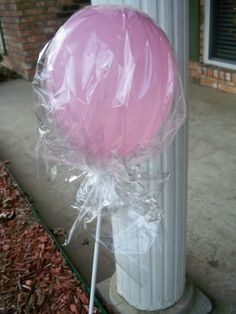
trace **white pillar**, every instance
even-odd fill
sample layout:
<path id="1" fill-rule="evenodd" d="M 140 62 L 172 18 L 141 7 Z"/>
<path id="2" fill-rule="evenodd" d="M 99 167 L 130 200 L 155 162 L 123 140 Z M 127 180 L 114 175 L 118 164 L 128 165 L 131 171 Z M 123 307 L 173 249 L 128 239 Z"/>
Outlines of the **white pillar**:
<path id="1" fill-rule="evenodd" d="M 117 276 L 117 291 L 128 303 L 139 309 L 152 311 L 166 308 L 172 305 L 179 300 L 183 292 L 185 283 L 185 257 L 186 223 L 187 159 L 187 123 L 180 130 L 171 146 L 157 158 L 155 156 L 148 162 L 147 166 L 149 170 L 158 169 L 162 172 L 170 171 L 171 176 L 165 186 L 161 197 L 160 204 L 164 211 L 164 232 L 161 238 L 161 246 L 162 250 L 159 249 L 160 243 L 154 244 L 145 259 L 141 258 L 137 262 L 141 265 L 140 274 L 135 274 L 140 278 L 145 277 L 145 285 L 137 278 L 138 283 L 122 268 L 117 264 L 116 270 Z M 188 64 L 188 0 L 116 0 L 92 0 L 92 4 L 114 4 L 129 5 L 142 10 L 152 17 L 165 32 L 176 51 L 180 74 L 182 79 L 185 93 L 186 95 L 186 88 Z M 126 268 L 129 262 L 129 258 L 127 255 Z M 143 272 L 143 269 L 149 269 L 149 272 Z M 150 186 L 150 188 L 155 188 L 155 186 Z"/>

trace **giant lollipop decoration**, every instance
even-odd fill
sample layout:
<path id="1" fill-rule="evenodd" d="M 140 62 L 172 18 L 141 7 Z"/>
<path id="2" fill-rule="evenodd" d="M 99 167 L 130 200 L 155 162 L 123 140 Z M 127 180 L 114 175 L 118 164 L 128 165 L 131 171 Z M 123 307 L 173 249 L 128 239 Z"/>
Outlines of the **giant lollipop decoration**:
<path id="1" fill-rule="evenodd" d="M 48 49 L 45 64 L 47 72 L 45 86 L 47 90 L 50 109 L 58 127 L 65 133 L 73 148 L 93 155 L 97 158 L 107 158 L 112 155 L 125 156 L 135 153 L 141 148 L 147 147 L 166 121 L 174 97 L 176 77 L 176 68 L 175 57 L 171 47 L 164 33 L 148 17 L 130 9 L 124 8 L 109 7 L 89 7 L 73 15 L 63 26 L 54 37 Z"/>
<path id="2" fill-rule="evenodd" d="M 151 147 L 161 149 L 164 145 L 162 141 L 167 132 L 172 139 L 185 118 L 185 111 L 175 100 L 177 73 L 175 57 L 171 46 L 162 30 L 147 16 L 130 8 L 126 8 L 111 6 L 90 6 L 73 15 L 59 30 L 49 44 L 45 47 L 40 56 L 34 82 L 34 86 L 40 100 L 39 104 L 35 108 L 43 124 L 47 126 L 47 132 L 41 133 L 41 142 L 44 151 L 50 151 L 50 156 L 54 156 L 58 159 L 62 158 L 64 163 L 69 163 L 67 156 L 72 150 L 81 166 L 98 161 L 102 163 L 103 171 L 113 158 L 121 161 L 135 156 Z M 51 147 L 48 138 L 50 132 L 66 143 L 67 150 L 60 154 L 61 146 L 55 148 L 55 142 Z M 91 296 L 92 304 L 95 284 L 98 249 L 98 240 L 95 245 L 94 269 Z M 99 237 L 102 205 L 97 213 L 97 226 L 96 241 Z M 86 213 L 79 216 L 80 222 Z M 102 206 L 106 203 L 103 199 Z"/>

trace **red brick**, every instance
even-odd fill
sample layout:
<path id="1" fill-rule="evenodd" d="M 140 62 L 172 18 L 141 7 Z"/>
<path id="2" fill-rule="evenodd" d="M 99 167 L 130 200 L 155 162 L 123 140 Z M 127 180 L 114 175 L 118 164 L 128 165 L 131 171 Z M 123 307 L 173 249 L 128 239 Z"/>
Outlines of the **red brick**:
<path id="1" fill-rule="evenodd" d="M 54 13 L 58 12 L 58 8 L 56 7 L 49 7 L 47 11 L 47 12 Z"/>
<path id="2" fill-rule="evenodd" d="M 46 21 L 45 24 L 49 26 L 56 26 L 60 24 L 61 23 L 57 20 L 48 20 L 50 21 Z"/>
<path id="3" fill-rule="evenodd" d="M 200 84 L 207 87 L 217 88 L 217 80 L 210 78 L 201 78 L 200 80 Z"/>
<path id="4" fill-rule="evenodd" d="M 38 20 L 38 16 L 37 15 L 33 15 L 31 16 L 24 16 L 21 20 L 20 22 L 23 23 L 36 22 Z"/>
<path id="5" fill-rule="evenodd" d="M 50 34 L 55 33 L 55 27 L 46 27 L 45 26 L 44 31 L 46 34 Z"/>
<path id="6" fill-rule="evenodd" d="M 207 73 L 208 76 L 211 77 L 213 76 L 213 72 L 212 68 L 208 68 Z"/>
<path id="7" fill-rule="evenodd" d="M 35 62 L 38 58 L 39 53 L 38 51 L 36 52 L 33 50 L 32 52 L 31 50 L 28 56 L 25 56 L 25 61 L 27 62 L 31 62 L 35 63 Z"/>
<path id="8" fill-rule="evenodd" d="M 15 23 L 11 24 L 7 23 L 2 23 L 2 29 L 4 34 L 5 30 L 13 30 L 18 31 L 20 29 L 20 25 Z"/>
<path id="9" fill-rule="evenodd" d="M 30 49 L 33 49 L 41 47 L 45 44 L 41 42 L 33 42 L 31 43 L 23 43 L 22 46 L 23 44 L 23 49 L 28 49 L 26 50 Z"/>
<path id="10" fill-rule="evenodd" d="M 35 42 L 41 42 L 47 40 L 47 36 L 43 34 L 42 35 L 28 36 L 27 38 L 28 42 L 34 43 Z"/>
<path id="11" fill-rule="evenodd" d="M 34 68 L 39 52 L 44 45 L 52 36 L 63 22 L 65 20 L 57 17 L 56 13 L 61 9 L 63 5 L 67 5 L 74 4 L 74 0 L 14 0 L 0 0 L 0 11 L 5 11 L 1 16 L 2 27 L 7 49 L 8 57 L 15 70 L 26 78 L 31 78 L 34 74 Z"/>
<path id="12" fill-rule="evenodd" d="M 14 23 L 12 24 L 16 23 L 20 23 L 21 19 L 19 17 L 11 16 L 1 16 L 1 22 L 4 23 L 11 23 L 9 24 Z"/>
<path id="13" fill-rule="evenodd" d="M 55 18 L 55 14 L 51 13 L 49 13 L 42 15 L 38 16 L 37 22 L 38 21 L 43 21 L 54 20 Z"/>
<path id="14" fill-rule="evenodd" d="M 33 53 L 36 48 L 32 48 L 34 49 L 22 49 L 20 53 L 20 54 L 26 58 L 28 56 Z"/>
<path id="15" fill-rule="evenodd" d="M 22 43 L 27 42 L 27 39 L 23 37 L 11 35 L 4 34 L 4 40 L 8 42 L 17 43 Z"/>
<path id="16" fill-rule="evenodd" d="M 232 73 L 232 81 L 236 86 L 236 73 Z"/>
<path id="17" fill-rule="evenodd" d="M 18 8 L 25 9 L 44 8 L 46 8 L 52 6 L 56 6 L 57 8 L 56 0 L 39 1 L 38 0 L 36 1 L 28 0 L 25 2 L 26 1 L 22 2 L 22 1 L 18 4 L 17 5 Z"/>
<path id="18" fill-rule="evenodd" d="M 0 0 L 0 3 L 3 4 L 10 4 L 8 3 L 13 4 L 23 1 L 21 0 Z"/>
<path id="19" fill-rule="evenodd" d="M 32 26 L 30 23 L 20 23 L 16 25 L 19 27 L 17 27 L 21 32 L 21 30 L 25 30 L 33 27 Z"/>
<path id="20" fill-rule="evenodd" d="M 11 10 L 17 10 L 17 4 L 13 3 L 11 4 L 10 2 L 8 5 L 8 9 Z"/>
<path id="21" fill-rule="evenodd" d="M 36 7 L 44 7 L 51 6 L 55 5 L 55 1 L 48 0 L 46 1 L 37 1 L 35 4 Z"/>
<path id="22" fill-rule="evenodd" d="M 17 49 L 15 50 L 19 49 L 19 50 L 23 48 L 24 43 L 18 43 L 10 41 L 7 41 L 5 42 L 7 49 L 8 52 L 8 47 L 10 48 Z"/>
<path id="23" fill-rule="evenodd" d="M 45 11 L 43 9 L 37 8 L 35 9 L 28 9 L 24 11 L 25 14 L 29 16 L 32 15 L 39 15 L 43 13 Z"/>
<path id="24" fill-rule="evenodd" d="M 26 9 L 32 9 L 30 8 L 34 7 L 35 4 L 31 1 L 22 1 L 18 3 L 17 4 L 17 9 L 25 10 Z"/>
<path id="25" fill-rule="evenodd" d="M 218 87 L 219 89 L 220 90 L 225 92 L 230 93 L 236 94 L 236 86 L 231 86 L 223 83 L 219 83 Z"/>
<path id="26" fill-rule="evenodd" d="M 227 72 L 226 71 L 225 76 L 226 81 L 230 82 L 231 80 L 231 73 Z"/>
<path id="27" fill-rule="evenodd" d="M 31 36 L 38 35 L 40 32 L 41 31 L 37 28 L 33 28 L 35 29 L 29 29 L 21 30 L 21 36 Z"/>
<path id="28" fill-rule="evenodd" d="M 19 17 L 23 16 L 23 11 L 15 10 L 5 10 L 1 11 L 1 16 L 4 17 Z"/>
<path id="29" fill-rule="evenodd" d="M 15 29 L 2 28 L 4 35 L 4 39 L 6 35 L 11 36 L 12 36 L 16 37 L 20 35 L 20 34 L 19 30 Z"/>
<path id="30" fill-rule="evenodd" d="M 223 80 L 225 79 L 225 75 L 224 71 L 220 70 L 219 73 L 219 77 L 222 81 Z"/>
<path id="31" fill-rule="evenodd" d="M 214 78 L 218 78 L 219 71 L 216 69 L 214 69 L 213 72 L 213 76 Z"/>

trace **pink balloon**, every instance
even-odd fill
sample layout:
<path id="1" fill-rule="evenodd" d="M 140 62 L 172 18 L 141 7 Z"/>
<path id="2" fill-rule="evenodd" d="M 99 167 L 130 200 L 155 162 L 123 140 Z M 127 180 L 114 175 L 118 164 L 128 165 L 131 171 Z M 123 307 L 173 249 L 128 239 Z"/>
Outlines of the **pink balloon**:
<path id="1" fill-rule="evenodd" d="M 176 64 L 174 54 L 170 44 L 162 30 L 154 24 L 152 20 L 145 15 L 130 8 L 107 6 L 90 6 L 73 15 L 59 30 L 48 47 L 45 65 L 47 70 L 46 81 L 51 116 L 55 121 L 56 125 L 65 136 L 76 151 L 92 155 L 99 159 L 103 159 L 113 156 L 126 156 L 131 155 L 142 149 L 147 148 L 160 131 L 168 116 L 174 96 L 176 80 Z"/>

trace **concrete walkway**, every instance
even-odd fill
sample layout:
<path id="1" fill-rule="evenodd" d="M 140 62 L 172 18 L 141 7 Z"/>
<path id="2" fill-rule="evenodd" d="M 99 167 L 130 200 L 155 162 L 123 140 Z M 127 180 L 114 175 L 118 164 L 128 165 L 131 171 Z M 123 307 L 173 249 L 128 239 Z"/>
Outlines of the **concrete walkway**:
<path id="1" fill-rule="evenodd" d="M 189 139 L 189 185 L 188 218 L 187 274 L 213 301 L 215 308 L 213 313 L 225 314 L 236 313 L 236 210 L 236 178 L 235 174 L 236 164 L 236 96 L 194 85 L 190 85 L 189 104 L 190 108 Z M 31 195 L 37 208 L 48 225 L 52 228 L 64 227 L 67 232 L 75 214 L 70 207 L 76 187 L 74 185 L 68 186 L 59 177 L 54 184 L 42 178 L 36 180 L 35 156 L 34 149 L 36 141 L 36 132 L 37 122 L 31 108 L 31 83 L 20 79 L 0 84 L 0 159 L 10 161 L 12 172 L 25 191 Z M 74 239 L 66 249 L 71 259 L 77 266 L 84 277 L 89 280 L 92 262 L 93 242 L 83 230 L 78 230 Z M 103 250 L 100 256 L 98 281 L 104 280 L 114 272 L 114 264 L 112 260 Z M 89 244 L 85 244 L 85 239 L 89 239 Z"/>

